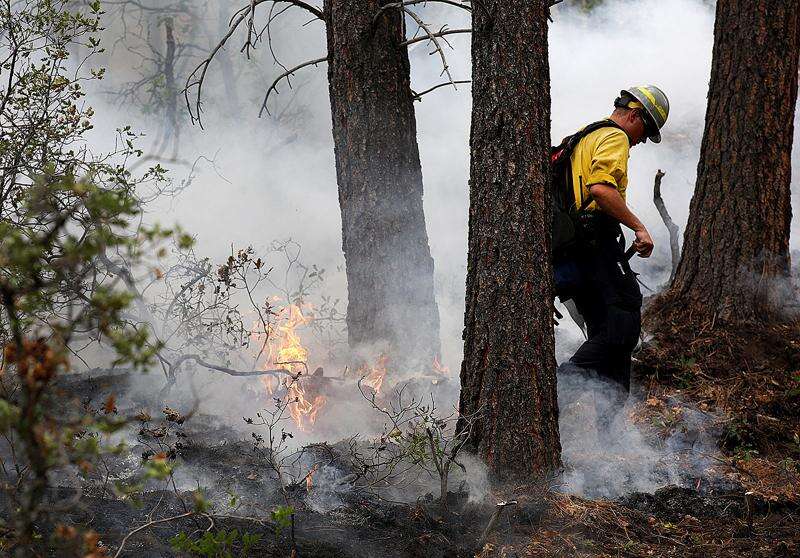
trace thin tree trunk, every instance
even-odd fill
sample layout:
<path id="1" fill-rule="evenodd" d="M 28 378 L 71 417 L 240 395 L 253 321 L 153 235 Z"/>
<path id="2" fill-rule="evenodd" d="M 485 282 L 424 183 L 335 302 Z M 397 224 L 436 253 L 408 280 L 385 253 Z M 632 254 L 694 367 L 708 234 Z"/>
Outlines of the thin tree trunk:
<path id="1" fill-rule="evenodd" d="M 233 68 L 233 60 L 226 49 L 221 49 L 217 56 L 219 57 L 226 102 L 225 109 L 228 114 L 238 117 L 241 110 L 236 77 Z M 217 19 L 217 32 L 218 36 L 224 36 L 228 31 L 231 14 L 231 3 L 223 0 L 218 2 Z"/>
<path id="2" fill-rule="evenodd" d="M 386 0 L 325 0 L 328 46 L 328 71 L 344 250 L 348 288 L 347 324 L 350 347 L 388 352 L 394 361 L 409 366 L 430 364 L 439 351 L 439 316 L 434 298 L 433 267 L 424 220 L 422 175 L 416 136 L 416 126 L 410 82 L 410 69 L 406 48 L 398 46 L 404 39 L 403 14 L 398 9 L 387 10 L 373 23 L 374 16 Z"/>
<path id="3" fill-rule="evenodd" d="M 175 77 L 175 66 L 176 44 L 172 17 L 164 20 L 166 39 L 166 48 L 163 65 L 165 108 L 164 136 L 161 147 L 157 150 L 159 154 L 168 147 L 170 142 L 172 143 L 172 159 L 177 158 L 179 146 L 179 130 L 177 106 L 178 94 Z"/>
<path id="4" fill-rule="evenodd" d="M 717 3 L 712 69 L 705 128 L 695 190 L 690 209 L 683 252 L 669 296 L 676 308 L 687 309 L 696 317 L 734 321 L 776 317 L 787 296 L 791 296 L 788 279 L 790 271 L 789 244 L 791 213 L 790 198 L 791 152 L 798 83 L 798 59 L 800 55 L 800 3 L 796 0 L 725 0 Z"/>
<path id="5" fill-rule="evenodd" d="M 495 479 L 529 478 L 556 469 L 560 463 L 560 445 L 558 433 L 552 301 L 552 274 L 549 254 L 551 211 L 549 182 L 550 112 L 550 88 L 547 37 L 548 0 L 483 0 L 473 11 L 472 42 L 473 102 L 471 142 L 469 237 L 464 360 L 462 365 L 460 411 L 464 415 L 481 412 L 475 423 L 469 443 L 486 460 Z"/>

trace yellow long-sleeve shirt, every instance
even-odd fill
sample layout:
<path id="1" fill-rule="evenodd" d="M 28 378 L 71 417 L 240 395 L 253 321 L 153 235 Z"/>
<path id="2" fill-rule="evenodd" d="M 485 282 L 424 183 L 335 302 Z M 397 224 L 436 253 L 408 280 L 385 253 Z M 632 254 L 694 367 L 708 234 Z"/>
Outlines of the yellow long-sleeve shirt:
<path id="1" fill-rule="evenodd" d="M 606 127 L 591 132 L 578 143 L 571 156 L 573 187 L 575 198 L 576 208 L 579 209 L 590 196 L 589 187 L 596 184 L 608 184 L 616 189 L 625 200 L 628 181 L 627 173 L 630 144 L 627 134 L 618 128 Z M 592 212 L 597 209 L 597 204 L 593 201 L 585 209 Z"/>

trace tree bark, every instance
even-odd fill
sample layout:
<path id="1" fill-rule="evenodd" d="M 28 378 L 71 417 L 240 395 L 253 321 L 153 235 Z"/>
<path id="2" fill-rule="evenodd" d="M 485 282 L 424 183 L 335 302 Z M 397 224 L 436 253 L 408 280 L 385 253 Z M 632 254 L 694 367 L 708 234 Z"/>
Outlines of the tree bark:
<path id="1" fill-rule="evenodd" d="M 798 86 L 798 59 L 800 55 L 800 4 L 795 0 L 725 0 L 717 3 L 712 68 L 705 127 L 694 195 L 691 203 L 682 256 L 668 297 L 676 308 L 688 309 L 694 317 L 732 322 L 775 318 L 791 292 L 788 279 L 790 271 L 789 242 L 791 214 L 790 197 L 791 157 L 794 117 Z"/>
<path id="2" fill-rule="evenodd" d="M 398 366 L 430 365 L 439 351 L 439 316 L 434 297 L 433 266 L 424 219 L 422 174 L 416 137 L 416 125 L 410 81 L 410 67 L 406 48 L 398 46 L 405 40 L 403 13 L 396 9 L 387 10 L 373 23 L 375 15 L 386 0 L 325 0 L 328 48 L 328 71 L 343 240 L 348 286 L 347 322 L 349 343 L 352 348 L 387 352 Z"/>
<path id="3" fill-rule="evenodd" d="M 551 471 L 560 466 L 560 445 L 558 433 L 550 252 L 551 211 L 549 177 L 550 119 L 550 89 L 547 32 L 548 0 L 484 0 L 473 9 L 472 44 L 473 104 L 471 136 L 470 203 L 464 361 L 461 370 L 461 415 L 480 414 L 468 443 L 485 459 L 495 480 L 530 478 Z"/>

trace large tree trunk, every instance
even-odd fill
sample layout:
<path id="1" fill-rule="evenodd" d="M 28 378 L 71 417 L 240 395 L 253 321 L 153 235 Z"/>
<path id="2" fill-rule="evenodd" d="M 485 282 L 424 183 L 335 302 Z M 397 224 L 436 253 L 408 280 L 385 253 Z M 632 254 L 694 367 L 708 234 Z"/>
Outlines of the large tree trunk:
<path id="1" fill-rule="evenodd" d="M 558 434 L 552 299 L 552 277 L 549 252 L 551 215 L 549 179 L 550 113 L 550 90 L 547 35 L 548 0 L 484 0 L 473 9 L 472 43 L 473 103 L 471 141 L 469 240 L 466 305 L 460 407 L 462 415 L 480 413 L 469 442 L 487 462 L 495 479 L 524 478 L 553 470 L 560 464 L 560 446 Z"/>
<path id="2" fill-rule="evenodd" d="M 735 322 L 774 317 L 788 294 L 789 259 L 791 150 L 798 83 L 798 59 L 800 51 L 800 3 L 796 0 L 726 0 L 717 3 L 712 69 L 705 128 L 695 190 L 685 235 L 683 254 L 668 297 L 670 303 L 697 318 Z"/>
<path id="3" fill-rule="evenodd" d="M 410 68 L 406 48 L 398 46 L 404 39 L 404 24 L 401 10 L 386 10 L 373 25 L 373 18 L 384 1 L 325 0 L 325 11 L 327 20 L 329 84 L 348 291 L 347 325 L 350 347 L 386 352 L 399 365 L 429 365 L 439 352 L 439 317 L 434 298 L 433 269 L 424 216 L 422 175 L 416 136 L 416 124 L 410 84 Z"/>

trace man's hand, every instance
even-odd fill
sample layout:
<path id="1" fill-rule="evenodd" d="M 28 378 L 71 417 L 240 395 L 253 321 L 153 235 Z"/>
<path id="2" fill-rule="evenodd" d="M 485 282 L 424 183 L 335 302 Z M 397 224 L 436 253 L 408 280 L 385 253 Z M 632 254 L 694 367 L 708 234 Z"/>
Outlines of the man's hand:
<path id="1" fill-rule="evenodd" d="M 652 253 L 654 246 L 652 238 L 646 228 L 643 227 L 635 231 L 635 240 L 633 244 L 634 247 L 639 256 L 643 258 L 648 258 Z"/>
<path id="2" fill-rule="evenodd" d="M 650 234 L 642 223 L 630 210 L 621 196 L 615 188 L 606 184 L 594 184 L 589 187 L 590 193 L 601 210 L 634 231 L 636 236 L 633 246 L 640 257 L 646 258 L 651 255 L 654 245 Z"/>

